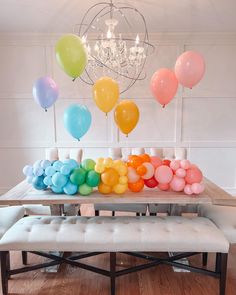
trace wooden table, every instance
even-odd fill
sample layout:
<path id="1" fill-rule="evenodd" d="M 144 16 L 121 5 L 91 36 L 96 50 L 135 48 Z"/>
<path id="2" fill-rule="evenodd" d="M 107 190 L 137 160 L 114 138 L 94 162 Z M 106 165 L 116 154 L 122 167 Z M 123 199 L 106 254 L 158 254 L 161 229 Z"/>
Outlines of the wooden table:
<path id="1" fill-rule="evenodd" d="M 90 195 L 88 196 L 75 195 L 71 196 L 63 194 L 53 194 L 50 190 L 42 191 L 35 190 L 32 186 L 25 181 L 21 182 L 16 186 L 0 197 L 0 205 L 14 205 L 37 204 L 47 205 L 51 206 L 53 205 L 70 204 L 77 205 L 81 204 L 110 203 L 116 204 L 121 203 L 137 203 L 160 204 L 178 204 L 182 205 L 189 204 L 209 204 L 229 206 L 236 206 L 236 199 L 231 195 L 209 180 L 205 178 L 204 180 L 205 186 L 205 191 L 201 194 L 188 196 L 182 192 L 160 191 L 156 189 L 145 189 L 141 192 L 137 193 L 133 193 L 128 191 L 123 195 L 111 194 L 107 195 L 103 195 L 95 191 Z"/>

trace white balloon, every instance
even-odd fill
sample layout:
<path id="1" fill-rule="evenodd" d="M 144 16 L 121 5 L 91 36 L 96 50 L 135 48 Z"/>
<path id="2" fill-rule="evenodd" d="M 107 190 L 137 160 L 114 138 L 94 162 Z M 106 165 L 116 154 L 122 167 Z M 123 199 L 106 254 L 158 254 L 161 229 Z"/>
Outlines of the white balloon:
<path id="1" fill-rule="evenodd" d="M 140 177 L 137 173 L 135 169 L 132 167 L 128 167 L 128 182 L 131 183 L 136 183 L 140 178 Z"/>
<path id="2" fill-rule="evenodd" d="M 146 163 L 141 164 L 146 167 L 147 171 L 142 177 L 144 179 L 149 179 L 153 177 L 155 170 L 152 164 L 148 162 L 144 162 Z"/>

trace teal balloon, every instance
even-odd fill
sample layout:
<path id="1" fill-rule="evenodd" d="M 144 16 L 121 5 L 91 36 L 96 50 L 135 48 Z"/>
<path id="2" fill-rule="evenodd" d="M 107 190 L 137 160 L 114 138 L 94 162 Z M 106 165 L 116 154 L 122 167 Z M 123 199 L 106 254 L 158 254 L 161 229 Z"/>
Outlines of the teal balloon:
<path id="1" fill-rule="evenodd" d="M 51 188 L 54 193 L 60 194 L 64 193 L 63 188 L 59 187 L 57 187 L 53 185 L 52 187 L 51 185 Z"/>
<path id="2" fill-rule="evenodd" d="M 72 136 L 78 140 L 85 134 L 86 134 L 89 129 L 90 128 L 92 119 L 91 114 L 87 107 L 85 105 L 75 104 L 71 104 L 64 112 L 64 125 L 66 129 Z"/>
<path id="3" fill-rule="evenodd" d="M 53 176 L 56 172 L 57 171 L 53 168 L 55 167 L 50 166 L 45 169 L 45 174 L 48 176 Z"/>
<path id="4" fill-rule="evenodd" d="M 86 176 L 86 171 L 82 168 L 76 168 L 76 170 L 75 168 L 70 176 L 70 181 L 74 184 L 78 186 L 83 184 L 85 182 Z"/>
<path id="5" fill-rule="evenodd" d="M 89 171 L 94 170 L 94 166 L 95 168 L 96 162 L 94 160 L 90 159 L 86 159 L 82 161 L 81 166 L 84 170 Z"/>
<path id="6" fill-rule="evenodd" d="M 63 165 L 63 163 L 62 162 L 58 160 L 59 161 L 55 161 L 53 164 L 53 168 L 57 171 L 61 171 L 60 170 Z"/>
<path id="7" fill-rule="evenodd" d="M 61 188 L 65 186 L 68 180 L 68 177 L 64 175 L 59 172 L 56 172 L 52 177 L 52 182 L 53 186 L 55 186 Z"/>
<path id="8" fill-rule="evenodd" d="M 86 196 L 92 193 L 93 189 L 93 188 L 89 186 L 85 183 L 86 184 L 83 184 L 79 186 L 79 190 L 78 190 L 81 195 Z"/>
<path id="9" fill-rule="evenodd" d="M 45 185 L 50 186 L 52 185 L 52 178 L 50 176 L 46 176 L 43 181 Z"/>
<path id="10" fill-rule="evenodd" d="M 78 190 L 78 186 L 73 184 L 69 181 L 68 182 L 63 189 L 64 193 L 68 195 L 72 195 L 76 194 Z"/>
<path id="11" fill-rule="evenodd" d="M 100 183 L 100 174 L 93 170 L 92 170 L 88 172 L 86 178 L 86 184 L 91 187 L 97 187 Z"/>
<path id="12" fill-rule="evenodd" d="M 70 174 L 72 170 L 70 166 L 66 164 L 62 164 L 64 165 L 60 168 L 60 172 L 64 175 L 69 175 Z"/>
<path id="13" fill-rule="evenodd" d="M 39 177 L 34 177 L 32 180 L 32 184 L 35 189 L 39 190 L 43 190 L 47 188 L 47 184 L 46 186 L 43 181 L 44 179 L 44 177 L 42 176 L 37 176 Z"/>
<path id="14" fill-rule="evenodd" d="M 71 169 L 72 170 L 78 167 L 79 167 L 79 165 L 77 161 L 73 159 L 68 159 L 64 161 L 63 164 L 69 165 Z"/>

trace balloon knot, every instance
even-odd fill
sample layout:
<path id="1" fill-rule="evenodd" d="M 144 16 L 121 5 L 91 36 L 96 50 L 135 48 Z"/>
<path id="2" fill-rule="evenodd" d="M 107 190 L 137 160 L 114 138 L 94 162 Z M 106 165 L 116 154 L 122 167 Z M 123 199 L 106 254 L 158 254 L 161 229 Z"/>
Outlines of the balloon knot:
<path id="1" fill-rule="evenodd" d="M 47 112 L 47 109 L 45 107 L 45 112 Z"/>
<path id="2" fill-rule="evenodd" d="M 164 108 L 165 108 L 165 104 L 161 107 Z"/>
<path id="3" fill-rule="evenodd" d="M 126 138 L 128 138 L 128 134 L 126 134 Z"/>
<path id="4" fill-rule="evenodd" d="M 105 113 L 107 119 L 108 116 L 108 115 L 109 114 Z"/>
<path id="5" fill-rule="evenodd" d="M 78 139 L 78 142 L 80 142 L 80 139 Z"/>
<path id="6" fill-rule="evenodd" d="M 77 78 L 73 78 L 72 81 L 74 82 L 76 79 Z"/>

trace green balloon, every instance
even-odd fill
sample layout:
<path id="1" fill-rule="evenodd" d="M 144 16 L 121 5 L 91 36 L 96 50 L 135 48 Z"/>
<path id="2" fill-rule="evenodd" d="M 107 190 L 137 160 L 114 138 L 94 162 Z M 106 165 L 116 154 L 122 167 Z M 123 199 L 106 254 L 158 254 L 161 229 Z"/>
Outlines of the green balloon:
<path id="1" fill-rule="evenodd" d="M 92 187 L 97 187 L 99 185 L 100 181 L 100 174 L 96 172 L 93 170 L 92 170 L 88 172 L 86 178 L 86 184 Z"/>
<path id="2" fill-rule="evenodd" d="M 81 40 L 77 35 L 73 34 L 66 34 L 61 37 L 58 41 L 56 45 L 56 59 L 59 65 L 65 73 L 69 75 L 70 77 L 75 78 L 79 77 L 83 72 L 85 69 L 87 62 L 87 53 L 85 48 Z"/>
<path id="3" fill-rule="evenodd" d="M 78 185 L 80 185 L 84 183 L 86 178 L 86 174 L 87 174 L 85 170 L 82 168 L 76 168 L 76 170 L 75 168 L 70 176 L 70 180 L 73 184 Z"/>
<path id="4" fill-rule="evenodd" d="M 80 185 L 78 191 L 81 195 L 86 196 L 92 193 L 93 190 L 92 187 L 88 186 L 85 182 L 84 184 Z"/>
<path id="5" fill-rule="evenodd" d="M 94 170 L 94 166 L 95 168 L 96 162 L 94 160 L 90 159 L 86 159 L 82 161 L 81 166 L 84 170 L 89 171 Z"/>

